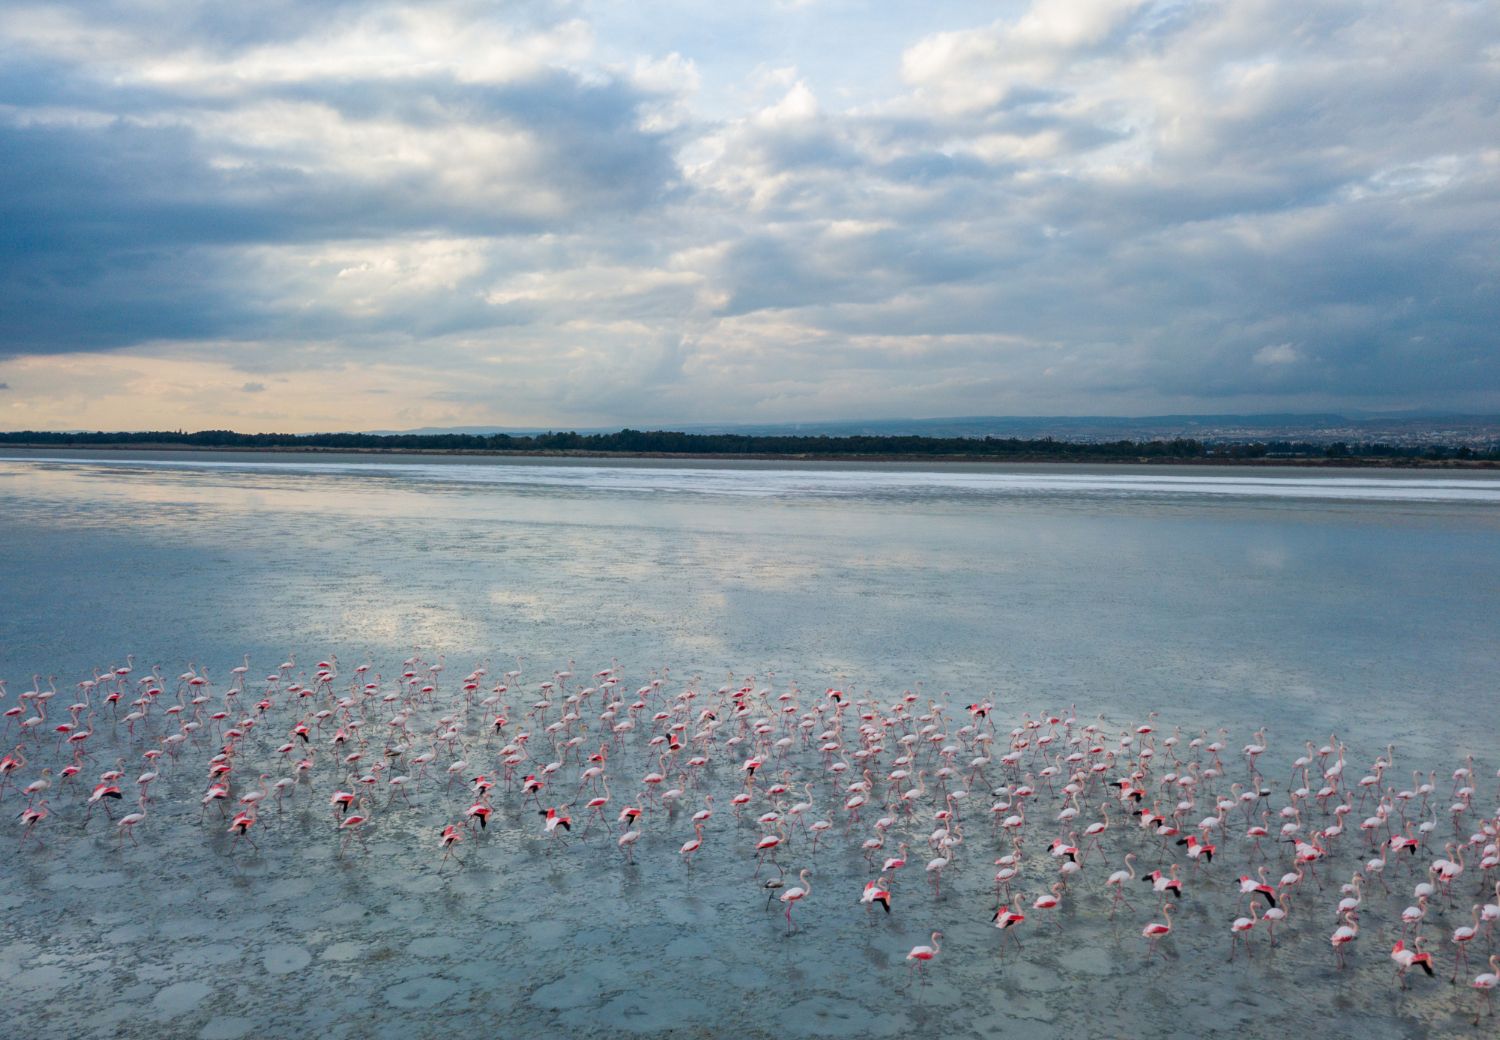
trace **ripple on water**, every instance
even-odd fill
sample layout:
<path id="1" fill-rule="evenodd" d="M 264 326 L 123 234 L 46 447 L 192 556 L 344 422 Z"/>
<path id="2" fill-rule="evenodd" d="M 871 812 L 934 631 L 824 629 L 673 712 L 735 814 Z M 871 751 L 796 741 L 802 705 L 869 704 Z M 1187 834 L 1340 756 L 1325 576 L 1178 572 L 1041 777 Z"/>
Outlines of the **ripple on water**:
<path id="1" fill-rule="evenodd" d="M 700 961 L 710 955 L 711 947 L 706 941 L 695 935 L 686 935 L 673 940 L 667 944 L 664 951 L 668 959 L 674 960 L 685 959 Z"/>
<path id="2" fill-rule="evenodd" d="M 212 992 L 212 987 L 202 981 L 190 980 L 166 985 L 153 996 L 152 1004 L 158 1018 L 164 1019 L 176 1017 L 191 1011 Z"/>
<path id="3" fill-rule="evenodd" d="M 277 975 L 288 974 L 304 968 L 311 960 L 311 954 L 303 947 L 292 944 L 277 944 L 268 948 L 263 955 L 263 963 L 269 973 Z"/>
<path id="4" fill-rule="evenodd" d="M 539 1007 L 555 1011 L 594 1005 L 603 991 L 603 983 L 595 977 L 578 974 L 566 976 L 539 987 L 530 994 L 530 1002 Z"/>
<path id="5" fill-rule="evenodd" d="M 198 1035 L 201 1040 L 238 1040 L 250 1032 L 254 1025 L 250 1019 L 234 1016 L 214 1018 L 210 1023 L 203 1028 Z"/>
<path id="6" fill-rule="evenodd" d="M 417 957 L 432 958 L 441 958 L 454 956 L 462 952 L 465 944 L 458 940 L 449 936 L 426 936 L 415 940 L 408 948 L 410 953 Z"/>
<path id="7" fill-rule="evenodd" d="M 433 976 L 426 976 L 410 979 L 387 988 L 383 995 L 386 1002 L 393 1007 L 400 1009 L 418 1009 L 432 1007 L 448 999 L 458 991 L 458 985 L 449 979 Z"/>
<path id="8" fill-rule="evenodd" d="M 216 931 L 215 923 L 208 918 L 188 917 L 170 919 L 159 926 L 160 936 L 165 939 L 205 938 L 215 935 Z"/>
<path id="9" fill-rule="evenodd" d="M 530 941 L 543 946 L 554 946 L 564 938 L 570 931 L 570 923 L 564 919 L 533 921 L 525 925 L 525 931 Z"/>
<path id="10" fill-rule="evenodd" d="M 873 1017 L 867 1008 L 853 1001 L 820 995 L 786 1006 L 777 1017 L 786 1032 L 798 1035 L 825 1037 L 860 1036 L 893 1036 L 908 1030 L 909 1024 L 904 1013 L 888 1011 Z"/>
<path id="11" fill-rule="evenodd" d="M 278 881 L 272 886 L 269 895 L 269 902 L 281 902 L 298 899 L 307 895 L 313 890 L 313 882 L 306 878 L 293 878 Z"/>
<path id="12" fill-rule="evenodd" d="M 342 962 L 354 960 L 361 956 L 364 949 L 362 944 L 355 942 L 341 941 L 333 944 L 325 948 L 320 955 L 322 959 L 337 962 Z"/>
<path id="13" fill-rule="evenodd" d="M 1108 976 L 1112 973 L 1116 957 L 1102 946 L 1081 946 L 1070 949 L 1059 957 L 1060 965 L 1070 973 L 1101 977 Z"/>
<path id="14" fill-rule="evenodd" d="M 632 992 L 617 995 L 606 1002 L 598 1012 L 579 1009 L 563 1016 L 564 1021 L 582 1028 L 601 1020 L 612 1028 L 639 1034 L 657 1035 L 672 1029 L 706 1024 L 708 1013 L 706 1008 L 699 1000 L 687 999 L 663 1000 L 652 995 Z"/>
<path id="15" fill-rule="evenodd" d="M 82 890 L 94 891 L 109 890 L 124 886 L 126 882 L 125 876 L 117 872 L 106 871 L 98 874 L 83 873 L 72 877 L 70 887 Z"/>
<path id="16" fill-rule="evenodd" d="M 763 992 L 773 984 L 769 973 L 757 967 L 747 964 L 738 964 L 731 971 L 720 962 L 711 962 L 706 965 L 708 977 L 719 979 L 739 989 L 755 993 Z"/>
<path id="17" fill-rule="evenodd" d="M 272 922 L 271 914 L 253 913 L 241 916 L 231 915 L 219 920 L 214 927 L 221 937 L 255 935 L 264 931 Z"/>
<path id="18" fill-rule="evenodd" d="M 67 982 L 62 964 L 52 963 L 36 965 L 11 976 L 9 984 L 22 992 L 34 997 L 42 996 L 64 989 Z"/>

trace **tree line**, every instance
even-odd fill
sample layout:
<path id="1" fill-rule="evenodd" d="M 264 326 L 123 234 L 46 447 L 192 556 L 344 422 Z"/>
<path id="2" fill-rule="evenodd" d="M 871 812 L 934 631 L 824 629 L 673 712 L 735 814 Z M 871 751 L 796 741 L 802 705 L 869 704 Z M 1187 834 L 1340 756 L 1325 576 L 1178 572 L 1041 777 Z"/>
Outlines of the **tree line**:
<path id="1" fill-rule="evenodd" d="M 975 437 L 778 435 L 702 434 L 664 430 L 644 431 L 627 428 L 613 433 L 550 432 L 526 435 L 488 434 L 240 433 L 228 430 L 111 432 L 0 431 L 0 444 L 51 446 L 139 446 L 240 449 L 314 449 L 477 452 L 541 452 L 763 456 L 935 456 L 989 459 L 1125 460 L 1305 459 L 1353 459 L 1500 460 L 1500 447 L 1460 445 L 1401 445 L 1382 443 L 1318 443 L 1278 440 L 1225 443 L 1186 438 L 1078 442 L 1051 438 Z"/>

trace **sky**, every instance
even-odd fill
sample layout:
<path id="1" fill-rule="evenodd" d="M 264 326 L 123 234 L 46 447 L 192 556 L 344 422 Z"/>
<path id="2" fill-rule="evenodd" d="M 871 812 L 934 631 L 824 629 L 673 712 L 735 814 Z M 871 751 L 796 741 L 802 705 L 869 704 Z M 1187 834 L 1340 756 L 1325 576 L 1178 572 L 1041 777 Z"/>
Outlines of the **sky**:
<path id="1" fill-rule="evenodd" d="M 942 416 L 1430 409 L 1500 413 L 1500 5 L 1490 0 L 928 0 L 920 5 L 842 0 L 426 0 L 260 0 L 252 5 L 154 0 L 10 1 L 0 7 L 0 428 L 305 431 L 463 426 L 592 427 Z"/>

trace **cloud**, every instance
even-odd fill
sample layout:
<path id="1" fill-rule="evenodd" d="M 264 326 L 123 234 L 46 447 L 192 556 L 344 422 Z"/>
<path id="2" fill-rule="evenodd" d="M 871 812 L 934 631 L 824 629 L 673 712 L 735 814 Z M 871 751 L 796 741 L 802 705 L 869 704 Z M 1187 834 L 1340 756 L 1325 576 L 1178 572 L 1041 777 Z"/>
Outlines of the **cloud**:
<path id="1" fill-rule="evenodd" d="M 1302 360 L 1302 356 L 1292 343 L 1282 343 L 1275 345 L 1269 345 L 1262 348 L 1253 355 L 1253 360 L 1256 364 L 1265 365 L 1285 365 L 1297 363 Z"/>
<path id="2" fill-rule="evenodd" d="M 546 62 L 570 55 L 570 23 L 524 34 L 504 26 L 487 33 L 447 12 L 387 6 L 346 28 L 320 24 L 296 40 L 238 40 L 169 50 L 138 27 L 104 32 L 108 53 L 102 55 L 81 14 L 15 10 L 0 20 L 0 30 L 34 47 L 33 67 L 9 76 L 10 94 L 29 95 L 30 105 L 0 108 L 0 216 L 9 230 L 0 243 L 0 355 L 120 346 L 160 339 L 320 335 L 321 301 L 286 308 L 250 275 L 263 249 L 373 238 L 422 250 L 428 236 L 460 232 L 500 242 L 510 236 L 554 234 L 614 213 L 641 213 L 670 197 L 677 174 L 666 138 L 641 126 L 637 110 L 657 97 L 622 75 L 585 75 Z M 384 77 L 363 44 L 392 62 Z M 502 35 L 508 43 L 502 54 L 483 46 Z M 100 65 L 69 64 L 86 56 Z M 114 78 L 87 82 L 104 70 Z"/>
<path id="3" fill-rule="evenodd" d="M 1013 7 L 941 0 L 923 18 L 867 13 L 854 31 L 846 5 L 724 5 L 690 23 L 672 3 L 647 27 L 598 2 L 306 4 L 272 0 L 264 18 L 171 0 L 147 12 L 122 3 L 6 7 L 0 26 L 0 356 L 26 362 L 30 408 L 64 426 L 68 359 L 148 367 L 147 397 L 175 364 L 206 385 L 231 389 L 313 374 L 330 388 L 368 363 L 393 378 L 358 381 L 358 394 L 254 394 L 281 429 L 368 424 L 369 397 L 401 398 L 415 425 L 572 424 L 1002 412 L 1118 412 L 1422 406 L 1500 409 L 1500 241 L 1500 58 L 1500 8 L 1461 0 L 1351 1 L 1312 7 L 1290 0 L 1042 0 Z"/>
<path id="4" fill-rule="evenodd" d="M 252 381 L 244 383 L 240 388 L 241 392 L 246 393 L 260 393 L 266 391 L 266 384 Z"/>

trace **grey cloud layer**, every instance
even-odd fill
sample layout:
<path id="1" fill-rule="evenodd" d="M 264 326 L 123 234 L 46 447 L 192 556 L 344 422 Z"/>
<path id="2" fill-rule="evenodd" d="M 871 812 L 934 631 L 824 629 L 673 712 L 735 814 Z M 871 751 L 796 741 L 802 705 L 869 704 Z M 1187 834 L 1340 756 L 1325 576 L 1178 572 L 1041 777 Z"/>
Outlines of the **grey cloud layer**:
<path id="1" fill-rule="evenodd" d="M 503 386 L 567 421 L 1151 409 L 1165 403 L 1214 409 L 1256 404 L 1500 407 L 1500 113 L 1500 9 L 1486 2 L 1039 2 L 974 28 L 908 40 L 899 87 L 882 103 L 841 110 L 785 73 L 738 117 L 709 120 L 693 113 L 694 65 L 649 53 L 630 68 L 603 62 L 587 30 L 589 4 L 529 5 L 500 24 L 480 6 L 284 4 L 278 20 L 187 5 L 169 33 L 132 22 L 131 6 L 81 5 L 61 21 L 39 9 L 0 18 L 0 357 L 208 341 L 246 373 L 289 371 L 378 355 L 449 372 L 442 400 L 482 402 Z M 716 55 L 686 55 L 706 70 Z"/>

